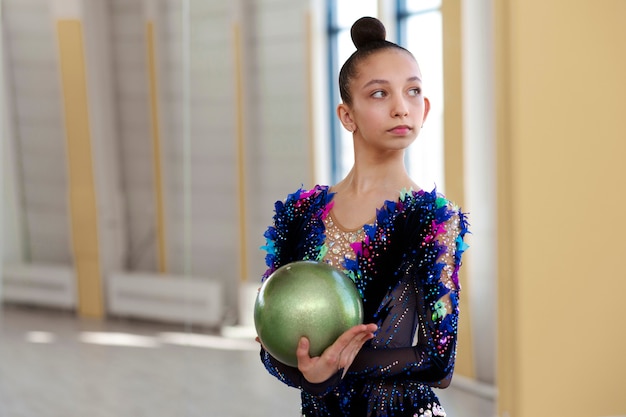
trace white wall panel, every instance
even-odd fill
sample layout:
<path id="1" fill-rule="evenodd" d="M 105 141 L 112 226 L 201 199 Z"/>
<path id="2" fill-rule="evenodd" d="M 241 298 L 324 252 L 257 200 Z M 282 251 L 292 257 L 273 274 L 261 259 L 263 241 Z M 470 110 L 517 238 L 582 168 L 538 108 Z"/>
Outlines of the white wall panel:
<path id="1" fill-rule="evenodd" d="M 141 5 L 137 2 L 130 1 L 126 2 L 134 7 L 126 9 L 121 9 L 113 6 L 111 10 L 116 19 L 111 22 L 112 30 L 111 38 L 116 41 L 118 40 L 140 42 L 143 40 L 144 32 L 144 27 L 138 24 L 138 16 L 142 15 Z"/>
<path id="2" fill-rule="evenodd" d="M 62 114 L 62 100 L 59 83 L 55 26 L 50 13 L 49 2 L 45 0 L 3 1 L 3 23 L 6 22 L 5 37 L 7 64 L 10 68 L 9 91 L 15 130 L 13 156 L 18 172 L 16 180 L 23 196 L 24 238 L 26 262 L 42 262 L 69 264 L 71 260 L 69 238 L 69 216 L 67 202 L 67 176 L 65 158 L 65 144 Z"/>
<path id="3" fill-rule="evenodd" d="M 56 72 L 52 71 L 48 68 L 40 66 L 24 67 L 20 71 L 13 74 L 13 84 L 16 89 L 24 94 L 26 93 L 39 95 L 44 94 L 49 94 L 55 96 L 60 96 L 61 93 Z"/>
<path id="4" fill-rule="evenodd" d="M 66 190 L 63 184 L 59 184 L 57 181 L 44 187 L 35 189 L 33 188 L 28 188 L 24 189 L 24 201 L 28 206 L 38 210 L 44 210 L 48 209 L 52 212 L 60 212 L 62 213 L 68 210 L 68 206 Z"/>
<path id="5" fill-rule="evenodd" d="M 183 27 L 181 2 L 172 1 L 164 5 L 161 10 L 164 23 L 161 34 L 162 45 L 161 66 L 164 82 L 162 93 L 166 130 L 164 136 L 169 159 L 167 172 L 169 248 L 170 262 L 174 272 L 188 271 L 195 276 L 216 279 L 225 284 L 225 309 L 232 310 L 236 301 L 236 286 L 239 278 L 237 265 L 239 256 L 238 240 L 237 177 L 235 134 L 235 92 L 232 15 L 232 3 L 190 1 L 190 14 Z M 184 61 L 184 47 L 189 49 L 188 67 Z M 189 44 L 184 43 L 183 29 L 187 31 Z M 189 96 L 185 96 L 185 82 L 189 87 Z M 216 159 L 227 164 L 215 165 Z M 188 200 L 191 207 L 183 205 Z M 187 107 L 188 115 L 182 112 Z M 191 235 L 184 235 L 188 229 Z M 187 190 L 191 195 L 185 196 Z"/>
<path id="6" fill-rule="evenodd" d="M 279 39 L 270 38 L 263 43 L 258 45 L 259 69 L 279 69 L 291 65 L 299 68 L 304 71 L 305 48 L 303 35 L 298 36 L 294 34 L 294 37 L 287 37 Z"/>
<path id="7" fill-rule="evenodd" d="M 221 18 L 220 16 L 208 15 L 205 17 L 212 20 L 210 24 L 197 24 L 193 27 L 193 31 L 191 35 L 191 41 L 197 46 L 204 44 L 212 45 L 212 50 L 218 50 L 218 48 L 223 47 L 233 46 L 232 32 L 233 30 L 233 20 L 229 18 Z M 194 12 L 194 15 L 197 19 L 201 17 Z"/>
<path id="8" fill-rule="evenodd" d="M 298 72 L 299 68 L 294 67 L 291 71 L 277 71 L 270 76 L 264 76 L 264 81 L 259 87 L 258 97 L 255 98 L 260 101 L 265 101 L 269 99 L 276 102 L 279 108 L 296 103 L 301 110 L 304 110 L 302 104 L 303 97 L 307 96 L 307 87 L 304 75 Z M 290 86 L 286 90 L 285 86 Z"/>
<path id="9" fill-rule="evenodd" d="M 152 213 L 154 210 L 154 204 L 152 200 L 153 195 L 151 187 L 145 186 L 139 187 L 138 185 L 136 191 L 127 194 L 128 204 L 131 207 L 136 207 L 141 210 L 136 210 L 135 215 L 139 215 L 144 212 Z"/>
<path id="10" fill-rule="evenodd" d="M 202 188 L 199 187 L 190 191 L 193 196 L 190 202 L 189 207 L 191 214 L 201 221 L 212 222 L 207 224 L 216 223 L 214 219 L 208 219 L 207 212 L 216 218 L 230 217 L 237 208 L 227 204 L 223 204 L 215 199 L 215 195 L 226 192 L 223 190 L 217 190 L 211 189 L 211 192 L 202 194 Z M 177 187 L 177 191 L 171 193 L 171 200 L 175 203 L 171 205 L 170 214 L 174 220 L 175 227 L 171 228 L 173 233 L 187 221 L 185 217 L 185 205 L 183 204 L 186 190 Z M 198 182 L 192 180 L 193 185 Z"/>
<path id="11" fill-rule="evenodd" d="M 255 59 L 248 70 L 252 87 L 250 92 L 255 114 L 249 122 L 251 126 L 248 141 L 253 156 L 248 159 L 248 182 L 252 195 L 250 199 L 252 206 L 248 212 L 249 235 L 248 246 L 250 276 L 258 278 L 265 269 L 264 259 L 265 253 L 258 248 L 264 243 L 263 233 L 272 220 L 274 202 L 284 198 L 303 184 L 308 185 L 310 172 L 309 137 L 307 90 L 307 52 L 306 13 L 309 1 L 261 0 L 256 2 L 254 20 L 255 33 L 252 42 Z"/>
<path id="12" fill-rule="evenodd" d="M 295 7 L 292 3 L 289 7 L 275 7 L 259 8 L 259 13 L 257 17 L 257 36 L 264 39 L 288 39 L 294 36 L 304 40 L 305 35 L 305 15 L 301 7 L 296 1 Z M 304 45 L 300 45 L 300 48 L 304 48 Z"/>
<path id="13" fill-rule="evenodd" d="M 192 216 L 194 228 L 190 236 L 190 240 L 192 247 L 205 248 L 225 247 L 232 251 L 232 247 L 237 245 L 238 235 L 231 233 L 232 225 L 225 223 L 219 223 L 206 218 L 201 211 Z M 173 233 L 172 246 L 181 248 L 185 246 L 187 237 L 180 233 Z M 179 223 L 172 223 L 175 225 L 174 230 L 184 231 L 184 221 Z M 212 256 L 212 253 L 205 253 L 204 256 Z M 220 263 L 219 258 L 215 258 L 216 263 Z M 221 236 L 218 240 L 217 236 Z M 228 257 L 232 257 L 232 253 Z M 202 275 L 206 275 L 205 271 Z"/>
<path id="14" fill-rule="evenodd" d="M 125 183 L 130 192 L 127 194 L 142 193 L 149 195 L 152 190 L 153 185 L 152 160 L 151 153 L 148 149 L 147 153 L 151 154 L 143 157 L 140 155 L 133 155 L 127 158 L 122 158 L 122 162 L 126 165 L 125 172 Z M 154 201 L 150 200 L 147 203 L 154 206 Z"/>
<path id="15" fill-rule="evenodd" d="M 233 168 L 231 164 L 221 164 L 217 166 L 211 164 L 197 163 L 187 168 L 181 168 L 179 172 L 175 172 L 171 174 L 171 178 L 168 182 L 172 190 L 170 200 L 173 204 L 177 204 L 174 194 L 183 196 L 188 189 L 191 195 L 192 206 L 195 200 L 201 200 L 207 198 L 213 199 L 216 204 L 220 202 L 219 197 L 226 195 L 231 195 L 236 187 L 228 177 Z M 189 172 L 189 183 L 186 188 L 183 182 L 186 177 L 183 173 L 183 171 Z M 235 224 L 235 209 L 229 213 L 229 220 Z M 214 214 L 210 211 L 203 214 L 209 218 Z M 235 204 L 232 198 L 228 197 L 229 204 Z"/>
<path id="16" fill-rule="evenodd" d="M 19 128 L 20 145 L 21 151 L 30 154 L 34 154 L 38 153 L 47 155 L 51 158 L 60 158 L 56 160 L 56 164 L 63 164 L 65 156 L 65 140 L 59 121 L 56 121 L 51 124 L 27 124 L 23 123 Z"/>
<path id="17" fill-rule="evenodd" d="M 293 126 L 294 124 L 302 128 L 300 135 L 292 140 L 304 142 L 307 140 L 306 109 L 296 101 L 275 100 L 277 101 L 272 105 L 267 105 L 260 109 L 260 113 L 262 117 L 263 126 L 277 124 L 280 126 Z"/>
<path id="18" fill-rule="evenodd" d="M 125 0 L 111 0 L 111 11 L 115 13 L 118 16 L 126 16 L 127 14 L 136 15 L 142 13 L 142 6 L 141 2 Z"/>
<path id="19" fill-rule="evenodd" d="M 9 34 L 9 42 L 16 46 L 11 48 L 11 58 L 14 63 L 18 65 L 40 65 L 51 70 L 56 70 L 56 43 L 55 45 L 56 34 L 52 25 L 48 25 L 48 36 L 35 37 L 23 36 L 15 32 Z M 28 31 L 28 26 L 23 30 Z"/>
<path id="20" fill-rule="evenodd" d="M 142 181 L 146 181 L 142 178 L 150 178 L 149 184 L 152 184 L 152 172 L 148 168 L 152 161 L 147 161 L 146 158 L 147 157 L 146 153 L 151 153 L 152 151 L 136 141 L 128 141 L 120 146 L 122 155 L 120 159 L 125 161 L 124 164 L 131 165 L 140 164 L 142 170 L 139 174 Z M 145 137 L 150 135 L 149 127 L 139 128 L 132 126 L 125 125 L 119 127 L 120 136 L 131 137 Z M 135 178 L 130 177 L 126 180 L 128 184 L 134 184 L 137 182 Z"/>
<path id="21" fill-rule="evenodd" d="M 145 45 L 143 39 L 143 31 L 141 39 L 136 39 L 133 34 L 128 40 L 121 36 L 115 37 L 113 40 L 113 45 L 112 52 L 115 63 L 118 70 L 118 74 L 131 70 L 140 71 L 145 72 L 146 59 L 145 54 Z M 137 18 L 136 25 L 143 25 L 142 21 Z M 118 17 L 113 16 L 113 20 Z"/>
<path id="22" fill-rule="evenodd" d="M 232 8 L 232 4 L 228 2 L 208 1 L 204 0 L 190 0 L 190 6 L 194 16 L 200 21 L 202 21 L 206 18 L 212 17 L 223 18 L 224 16 L 228 16 Z"/>
<path id="23" fill-rule="evenodd" d="M 51 237 L 58 236 L 64 233 L 68 226 L 65 222 L 65 219 L 49 209 L 45 206 L 39 206 L 34 209 L 30 210 L 28 214 L 28 220 L 31 232 L 34 236 L 40 237 Z"/>
<path id="24" fill-rule="evenodd" d="M 29 207 L 26 216 L 29 248 L 31 259 L 37 261 L 32 263 L 49 263 L 70 265 L 72 261 L 72 257 L 70 249 L 70 238 L 67 232 L 69 225 L 69 221 L 65 211 L 59 210 L 52 210 L 48 207 Z"/>
<path id="25" fill-rule="evenodd" d="M 48 37 L 52 29 L 53 23 L 50 19 L 50 15 L 48 3 L 40 0 L 29 1 L 13 0 L 11 1 L 3 0 L 3 7 L 6 16 L 10 16 L 10 18 L 3 21 L 6 28 L 5 34 L 19 34 L 25 37 Z M 27 33 L 22 29 L 28 28 Z"/>
<path id="26" fill-rule="evenodd" d="M 26 238 L 23 211 L 23 195 L 20 178 L 20 171 L 18 155 L 16 134 L 17 130 L 14 106 L 13 102 L 14 98 L 10 91 L 12 69 L 7 58 L 9 52 L 4 42 L 5 38 L 2 32 L 3 45 L 0 49 L 1 56 L 0 69 L 0 105 L 3 110 L 1 116 L 1 128 L 2 142 L 0 148 L 0 178 L 1 184 L 0 217 L 2 236 L 0 236 L 0 246 L 2 273 L 0 277 L 0 297 L 4 297 L 6 293 L 6 264 L 21 264 L 25 259 L 25 252 L 26 248 L 24 242 Z"/>
<path id="27" fill-rule="evenodd" d="M 29 126 L 44 124 L 48 127 L 59 129 L 63 128 L 61 108 L 59 107 L 60 93 L 55 94 L 50 91 L 47 96 L 44 92 L 37 93 L 29 92 L 23 93 L 16 89 L 16 92 L 19 96 L 16 101 L 16 116 L 24 125 Z"/>
<path id="28" fill-rule="evenodd" d="M 31 188 L 47 187 L 52 184 L 56 184 L 64 187 L 67 180 L 67 174 L 64 160 L 52 159 L 44 154 L 36 153 L 28 155 L 23 153 L 22 166 L 22 177 L 28 186 L 24 188 Z"/>
<path id="29" fill-rule="evenodd" d="M 299 10 L 309 3 L 302 0 L 297 1 L 287 0 L 257 0 L 257 8 L 263 10 L 275 10 L 273 9 L 279 10 L 288 7 L 295 10 Z"/>
<path id="30" fill-rule="evenodd" d="M 203 102 L 205 103 L 192 102 L 189 112 L 189 117 L 192 122 L 191 129 L 198 128 L 211 128 L 210 132 L 217 128 L 221 134 L 228 130 L 230 139 L 234 145 L 234 142 L 235 104 L 232 98 L 224 102 Z M 169 133 L 172 139 L 178 146 L 182 147 L 182 127 L 184 122 L 183 107 L 183 103 L 182 98 L 179 100 L 170 99 L 164 106 L 167 115 L 168 125 L 172 129 Z M 197 132 L 192 130 L 192 137 L 196 138 L 191 145 L 194 146 L 197 142 L 210 140 L 206 137 L 198 136 L 202 133 L 210 133 L 208 132 Z"/>
<path id="31" fill-rule="evenodd" d="M 146 74 L 139 71 L 127 71 L 120 78 L 118 86 L 120 90 L 120 96 L 126 99 L 139 98 L 143 99 L 143 105 L 145 106 L 147 102 L 146 98 L 148 94 L 148 83 L 146 79 Z M 147 108 L 144 112 L 147 114 Z"/>
<path id="32" fill-rule="evenodd" d="M 148 122 L 149 118 L 149 109 L 147 105 L 147 94 L 141 96 L 135 95 L 130 95 L 118 90 L 118 98 L 119 122 L 122 127 L 136 129 L 149 132 L 150 127 Z M 130 139 L 125 140 L 122 137 L 122 143 L 134 142 Z M 144 140 L 138 142 L 143 144 L 142 147 L 145 148 Z M 145 140 L 149 139 L 149 135 L 142 138 Z"/>
<path id="33" fill-rule="evenodd" d="M 258 154 L 256 158 L 266 158 L 264 162 L 271 163 L 273 158 L 292 157 L 297 160 L 301 160 L 306 164 L 308 160 L 308 144 L 298 139 L 303 136 L 302 120 L 290 120 L 286 123 L 282 124 L 272 123 L 268 122 L 261 127 L 260 132 L 267 138 L 266 142 L 272 151 L 263 151 Z"/>
<path id="34" fill-rule="evenodd" d="M 112 31 L 111 50 L 115 71 L 114 85 L 117 114 L 120 155 L 119 159 L 125 206 L 124 210 L 127 225 L 128 251 L 126 255 L 126 267 L 132 271 L 156 271 L 156 232 L 152 135 L 150 125 L 147 63 L 146 54 L 145 23 L 142 0 L 114 0 L 110 6 Z"/>
<path id="35" fill-rule="evenodd" d="M 235 145 L 233 141 L 231 125 L 235 122 L 232 120 L 223 120 L 218 123 L 212 124 L 209 120 L 214 117 L 212 112 L 207 112 L 204 120 L 192 126 L 191 132 L 191 136 L 203 133 L 201 129 L 205 129 L 211 125 L 211 133 L 202 140 L 197 140 L 192 144 L 191 153 L 189 157 L 192 162 L 205 163 L 221 162 L 230 164 L 232 169 L 233 161 L 225 161 L 221 155 L 222 150 L 228 151 L 232 149 Z M 184 158 L 183 150 L 183 146 L 174 146 L 171 148 L 172 158 Z M 174 128 L 170 132 L 173 136 L 177 133 Z"/>
<path id="36" fill-rule="evenodd" d="M 183 246 L 171 248 L 171 258 L 172 268 L 184 270 L 195 271 L 211 270 L 213 279 L 219 282 L 226 282 L 231 287 L 236 287 L 238 282 L 232 279 L 233 274 L 236 273 L 237 265 L 228 264 L 222 261 L 224 258 L 228 258 L 232 256 L 232 249 L 227 245 L 221 245 L 217 244 L 213 246 L 201 247 L 193 244 L 189 251 Z M 228 310 L 234 308 L 233 303 L 229 294 L 225 294 L 225 308 Z M 208 279 L 203 275 L 197 279 Z M 226 288 L 225 293 L 230 292 Z"/>
<path id="37" fill-rule="evenodd" d="M 69 240 L 56 240 L 54 244 L 50 244 L 49 241 L 50 236 L 40 235 L 34 235 L 29 241 L 29 257 L 32 259 L 37 259 L 37 263 L 68 266 L 73 264 L 73 259 L 71 251 L 66 248 L 70 244 Z M 70 226 L 66 222 L 66 228 Z"/>

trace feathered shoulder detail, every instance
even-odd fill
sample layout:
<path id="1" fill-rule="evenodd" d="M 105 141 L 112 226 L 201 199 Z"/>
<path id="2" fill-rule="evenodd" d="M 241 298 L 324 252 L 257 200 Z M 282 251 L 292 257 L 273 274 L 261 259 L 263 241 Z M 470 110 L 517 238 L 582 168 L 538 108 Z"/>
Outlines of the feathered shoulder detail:
<path id="1" fill-rule="evenodd" d="M 365 236 L 362 242 L 356 242 L 352 245 L 357 259 L 345 259 L 345 273 L 355 282 L 363 299 L 366 318 L 375 318 L 382 298 L 407 273 L 420 285 L 431 285 L 438 289 L 432 293 L 433 300 L 449 290 L 440 281 L 441 271 L 445 265 L 437 260 L 446 251 L 454 253 L 454 270 L 451 277 L 458 290 L 458 271 L 461 261 L 461 256 L 468 246 L 462 240 L 468 229 L 465 213 L 435 190 L 431 191 L 403 191 L 396 201 L 386 201 L 377 212 L 375 223 L 364 226 Z M 275 204 L 274 224 L 265 231 L 266 245 L 261 248 L 267 252 L 266 261 L 268 268 L 263 276 L 263 280 L 279 267 L 293 261 L 318 259 L 323 250 L 325 237 L 324 220 L 333 206 L 333 194 L 326 185 L 318 185 L 309 190 L 301 188 Z M 439 236 L 446 234 L 451 218 L 459 228 L 452 244 L 456 246 L 450 249 Z"/>
<path id="2" fill-rule="evenodd" d="M 446 232 L 445 224 L 454 216 L 458 217 L 459 225 L 458 242 L 454 252 L 459 266 L 462 252 L 468 247 L 463 243 L 463 237 L 467 230 L 465 215 L 453 204 L 435 190 L 429 192 L 421 191 L 403 191 L 397 201 L 386 201 L 383 207 L 377 211 L 376 222 L 365 227 L 366 235 L 362 242 L 358 242 L 352 247 L 357 255 L 356 260 L 346 260 L 347 272 L 356 283 L 363 297 L 366 317 L 374 318 L 382 298 L 406 274 L 410 274 L 421 285 L 433 284 L 438 285 L 443 265 L 437 262 L 439 255 L 448 249 L 437 237 Z M 454 275 L 458 287 L 456 270 Z"/>
<path id="3" fill-rule="evenodd" d="M 280 200 L 275 203 L 274 225 L 268 228 L 264 235 L 267 245 L 260 247 L 267 252 L 266 261 L 268 268 L 263 276 L 265 280 L 274 270 L 283 265 L 298 260 L 316 259 L 324 242 L 324 226 L 323 221 L 333 206 L 332 198 L 333 194 L 329 192 L 329 187 L 325 185 L 317 185 L 308 191 L 302 188 L 289 195 L 284 201 Z"/>

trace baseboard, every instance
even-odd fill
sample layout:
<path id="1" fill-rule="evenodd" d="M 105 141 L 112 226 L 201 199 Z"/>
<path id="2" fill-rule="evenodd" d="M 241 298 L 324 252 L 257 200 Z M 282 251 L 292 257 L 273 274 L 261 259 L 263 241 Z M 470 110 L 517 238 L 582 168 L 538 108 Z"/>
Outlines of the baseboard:
<path id="1" fill-rule="evenodd" d="M 472 378 L 470 378 L 460 375 L 454 375 L 452 381 L 451 385 L 458 389 L 463 390 L 487 399 L 496 401 L 497 396 L 497 389 L 495 386 L 478 381 Z"/>

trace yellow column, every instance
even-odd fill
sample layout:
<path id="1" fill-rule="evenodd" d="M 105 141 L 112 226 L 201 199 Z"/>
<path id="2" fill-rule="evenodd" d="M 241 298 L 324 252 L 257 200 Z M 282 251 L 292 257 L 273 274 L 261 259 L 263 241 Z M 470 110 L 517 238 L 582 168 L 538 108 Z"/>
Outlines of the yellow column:
<path id="1" fill-rule="evenodd" d="M 623 220 L 626 141 L 624 118 L 626 59 L 624 52 L 626 4 L 623 0 L 579 0 L 512 0 L 496 2 L 496 14 L 498 186 L 498 299 L 498 407 L 500 416 L 517 417 L 544 416 L 600 417 L 626 415 L 623 374 L 626 369 L 626 338 L 621 321 L 626 314 L 622 297 L 626 290 L 626 274 L 622 265 L 626 224 Z"/>
<path id="2" fill-rule="evenodd" d="M 146 45 L 147 53 L 150 113 L 153 148 L 153 161 L 154 183 L 156 214 L 157 250 L 158 271 L 164 274 L 167 270 L 166 231 L 165 220 L 164 186 L 162 164 L 162 150 L 160 130 L 158 82 L 157 75 L 157 67 L 155 33 L 155 22 L 151 20 L 146 22 Z"/>
<path id="3" fill-rule="evenodd" d="M 244 83 L 243 43 L 241 26 L 235 22 L 233 27 L 235 71 L 236 115 L 236 129 L 238 192 L 239 214 L 240 266 L 240 278 L 243 282 L 247 281 L 248 275 L 247 227 L 246 200 L 246 176 L 245 129 L 245 106 Z"/>
<path id="4" fill-rule="evenodd" d="M 497 155 L 497 202 L 498 220 L 497 227 L 498 253 L 498 302 L 497 306 L 498 316 L 498 327 L 496 380 L 498 391 L 498 415 L 516 416 L 513 411 L 519 409 L 519 401 L 517 395 L 520 389 L 518 377 L 521 371 L 518 352 L 519 340 L 515 329 L 516 323 L 515 319 L 518 308 L 515 296 L 517 292 L 516 284 L 518 279 L 515 275 L 514 260 L 514 246 L 511 239 L 514 235 L 512 187 L 513 183 L 511 170 L 512 152 L 509 140 L 512 134 L 511 127 L 511 99 L 509 90 L 511 81 L 511 59 L 507 51 L 510 45 L 509 18 L 509 4 L 505 2 L 495 2 L 495 37 L 496 107 L 497 111 L 496 120 Z"/>
<path id="5" fill-rule="evenodd" d="M 78 311 L 81 316 L 100 317 L 104 316 L 104 309 L 98 233 L 98 215 L 94 176 L 94 168 L 89 117 L 86 70 L 82 25 L 80 19 L 60 19 L 56 22 L 59 50 L 59 57 L 67 148 L 69 203 L 71 218 L 71 232 L 78 293 Z"/>

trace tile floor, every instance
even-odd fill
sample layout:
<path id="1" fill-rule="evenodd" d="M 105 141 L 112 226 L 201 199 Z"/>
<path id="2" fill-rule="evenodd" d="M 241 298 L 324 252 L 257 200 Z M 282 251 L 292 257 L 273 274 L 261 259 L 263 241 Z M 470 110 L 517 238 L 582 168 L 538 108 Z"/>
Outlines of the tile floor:
<path id="1" fill-rule="evenodd" d="M 169 325 L 118 319 L 103 322 L 76 318 L 73 313 L 5 305 L 0 312 L 0 417 L 170 417 L 222 417 L 259 416 L 286 417 L 299 415 L 298 392 L 283 385 L 267 374 L 258 358 L 258 347 L 252 339 L 224 339 L 206 329 L 194 329 L 179 325 Z M 494 402 L 454 386 L 438 392 L 449 417 L 494 417 Z"/>

